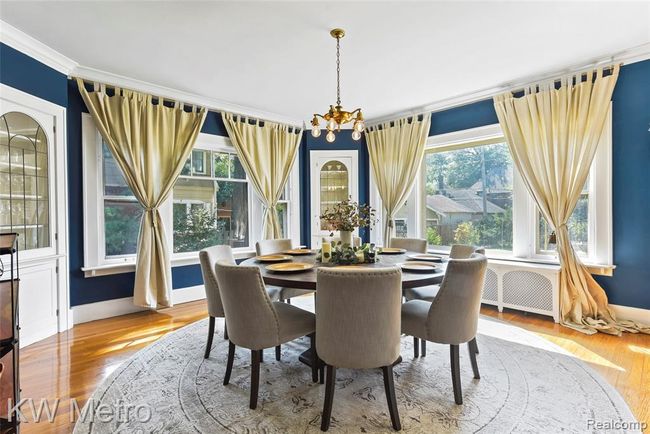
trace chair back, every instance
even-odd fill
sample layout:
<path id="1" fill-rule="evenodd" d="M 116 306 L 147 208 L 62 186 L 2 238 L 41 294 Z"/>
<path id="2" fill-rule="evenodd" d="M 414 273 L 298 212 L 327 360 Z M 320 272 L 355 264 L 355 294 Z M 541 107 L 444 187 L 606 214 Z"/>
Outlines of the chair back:
<path id="1" fill-rule="evenodd" d="M 330 242 L 328 243 L 337 242 L 341 242 L 341 238 L 339 237 L 322 237 L 322 242 Z M 357 236 L 353 236 L 353 247 L 357 247 L 361 246 L 361 238 Z"/>
<path id="2" fill-rule="evenodd" d="M 398 358 L 400 351 L 401 317 L 401 270 L 395 267 L 389 268 L 363 269 L 355 270 L 351 269 L 321 268 L 317 271 L 316 320 L 316 346 L 319 357 L 327 364 L 342 368 L 375 368 L 393 364 Z"/>
<path id="3" fill-rule="evenodd" d="M 405 249 L 409 251 L 420 253 L 427 253 L 427 239 L 411 238 L 391 238 L 390 247 L 397 248 L 401 248 Z"/>
<path id="4" fill-rule="evenodd" d="M 272 347 L 278 345 L 279 337 L 278 317 L 264 285 L 259 268 L 255 266 L 242 266 L 232 265 L 226 262 L 217 262 L 215 269 L 224 309 L 227 328 L 230 341 L 238 346 L 255 350 Z"/>
<path id="5" fill-rule="evenodd" d="M 216 317 L 224 317 L 224 312 L 218 285 L 216 280 L 215 267 L 216 263 L 220 261 L 225 261 L 233 265 L 236 264 L 231 247 L 227 245 L 218 245 L 203 249 L 199 253 L 200 264 L 206 295 L 209 316 Z"/>
<path id="6" fill-rule="evenodd" d="M 263 240 L 256 242 L 256 251 L 257 255 L 266 255 L 270 254 L 279 253 L 292 248 L 292 239 L 273 239 L 271 240 Z"/>
<path id="7" fill-rule="evenodd" d="M 474 338 L 476 333 L 482 293 L 487 265 L 487 259 L 482 255 L 473 253 L 469 259 L 452 259 L 448 262 L 447 269 L 439 290 L 430 307 L 426 323 L 428 340 L 443 344 L 451 344 L 455 345 L 467 342 Z"/>
<path id="8" fill-rule="evenodd" d="M 472 245 L 468 245 L 454 244 L 451 248 L 449 256 L 450 259 L 466 259 L 470 257 L 474 253 L 479 253 L 483 255 L 485 254 L 485 250 L 482 248 L 478 248 Z"/>

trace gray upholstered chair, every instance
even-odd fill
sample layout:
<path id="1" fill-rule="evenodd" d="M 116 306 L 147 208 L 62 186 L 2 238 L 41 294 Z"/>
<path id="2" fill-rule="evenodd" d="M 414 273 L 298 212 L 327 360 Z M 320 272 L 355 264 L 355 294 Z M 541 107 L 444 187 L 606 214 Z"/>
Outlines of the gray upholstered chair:
<path id="1" fill-rule="evenodd" d="M 395 238 L 391 238 L 390 243 L 390 247 L 397 248 L 402 248 L 408 251 L 420 253 L 427 253 L 427 239 L 411 238 Z"/>
<path id="2" fill-rule="evenodd" d="M 330 421 L 337 368 L 365 369 L 382 367 L 384 383 L 392 425 L 395 430 L 401 429 L 394 388 L 392 365 L 400 358 L 400 315 L 401 293 L 401 271 L 397 268 L 386 268 L 351 270 L 319 268 L 317 276 L 316 316 L 316 346 L 318 357 L 327 365 L 327 379 L 323 413 L 321 423 L 321 430 L 327 431 Z"/>
<path id="3" fill-rule="evenodd" d="M 285 303 L 271 301 L 264 285 L 259 267 L 253 266 L 236 266 L 226 261 L 217 263 L 215 269 L 229 334 L 229 346 L 227 366 L 223 384 L 227 385 L 230 379 L 236 346 L 244 347 L 251 350 L 252 359 L 251 372 L 250 409 L 256 409 L 258 397 L 260 363 L 262 359 L 262 353 L 265 348 L 276 347 L 276 357 L 281 344 L 288 342 L 303 336 L 310 336 L 312 350 L 315 354 L 314 338 L 315 326 L 315 314 Z M 318 381 L 318 362 L 313 362 L 312 367 L 312 381 Z"/>
<path id="4" fill-rule="evenodd" d="M 225 317 L 215 273 L 215 266 L 218 261 L 225 261 L 233 265 L 236 263 L 231 247 L 227 245 L 219 245 L 206 248 L 199 252 L 200 265 L 205 289 L 208 308 L 209 322 L 208 337 L 204 357 L 208 358 L 212 347 L 215 325 L 215 318 L 221 318 Z M 276 301 L 280 299 L 280 288 L 268 287 L 269 296 L 272 300 Z M 224 339 L 228 339 L 227 327 L 224 326 Z"/>
<path id="5" fill-rule="evenodd" d="M 256 252 L 258 256 L 279 253 L 292 249 L 292 239 L 274 239 L 272 240 L 263 240 L 256 242 Z M 291 298 L 313 293 L 313 291 L 294 288 L 267 287 L 270 288 L 275 288 L 279 293 L 280 301 L 285 301 L 291 305 Z"/>
<path id="6" fill-rule="evenodd" d="M 322 237 L 322 242 L 327 242 L 331 243 L 333 242 L 337 242 L 337 243 L 341 241 L 341 237 Z M 362 242 L 361 238 L 357 236 L 353 236 L 353 246 L 360 247 Z"/>
<path id="7" fill-rule="evenodd" d="M 428 302 L 421 300 L 412 300 L 402 305 L 402 332 L 408 335 L 414 336 L 414 353 L 417 358 L 418 339 L 450 345 L 451 368 L 454 396 L 456 404 L 462 404 L 462 394 L 460 376 L 459 353 L 459 344 L 468 343 L 469 353 L 475 379 L 480 378 L 476 357 L 476 337 L 481 298 L 487 264 L 487 259 L 482 254 L 473 254 L 467 259 L 453 259 L 449 261 L 445 277 L 433 302 Z"/>

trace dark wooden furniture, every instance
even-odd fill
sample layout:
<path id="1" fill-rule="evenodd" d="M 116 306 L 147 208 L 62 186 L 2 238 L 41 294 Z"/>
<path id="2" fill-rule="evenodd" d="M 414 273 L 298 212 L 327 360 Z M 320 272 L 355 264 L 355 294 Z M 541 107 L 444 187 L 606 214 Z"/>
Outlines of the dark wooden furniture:
<path id="1" fill-rule="evenodd" d="M 8 404 L 9 400 L 15 404 L 20 400 L 19 373 L 19 334 L 18 301 L 19 285 L 17 233 L 8 233 L 0 235 L 0 258 L 2 258 L 2 273 L 0 277 L 0 403 L 0 429 L 3 433 L 16 433 L 19 429 L 19 421 L 15 414 L 11 414 Z"/>
<path id="2" fill-rule="evenodd" d="M 322 264 L 315 261 L 316 255 L 292 256 L 292 262 L 298 262 L 315 264 L 315 268 L 301 272 L 283 273 L 274 272 L 266 270 L 266 264 L 258 261 L 254 258 L 250 258 L 242 262 L 241 265 L 256 266 L 260 268 L 264 282 L 269 285 L 281 286 L 304 289 L 316 290 L 316 269 L 322 267 L 334 267 L 334 265 L 328 264 Z M 441 268 L 440 272 L 432 273 L 408 272 L 402 270 L 402 289 L 427 286 L 441 283 L 445 273 L 446 263 L 439 263 Z M 379 268 L 389 266 L 393 266 L 407 261 L 410 254 L 415 254 L 419 252 L 405 252 L 407 253 L 397 255 L 389 254 L 383 254 L 377 255 L 379 262 L 372 264 L 365 264 L 355 265 L 355 267 L 374 268 Z"/>

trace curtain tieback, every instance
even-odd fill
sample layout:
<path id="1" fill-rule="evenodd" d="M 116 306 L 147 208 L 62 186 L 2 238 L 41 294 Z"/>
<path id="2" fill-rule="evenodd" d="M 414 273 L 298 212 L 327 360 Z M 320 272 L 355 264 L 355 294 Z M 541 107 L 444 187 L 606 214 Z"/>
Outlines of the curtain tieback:
<path id="1" fill-rule="evenodd" d="M 394 226 L 394 221 L 391 217 L 388 221 L 388 226 L 389 228 L 393 228 Z"/>

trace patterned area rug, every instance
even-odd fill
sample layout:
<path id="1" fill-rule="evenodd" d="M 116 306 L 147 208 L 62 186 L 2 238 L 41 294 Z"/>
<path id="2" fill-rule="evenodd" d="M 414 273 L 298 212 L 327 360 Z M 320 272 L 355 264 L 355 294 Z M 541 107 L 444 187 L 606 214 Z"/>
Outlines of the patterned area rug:
<path id="1" fill-rule="evenodd" d="M 404 433 L 435 433 L 480 432 L 493 433 L 516 432 L 614 432 L 617 423 L 634 423 L 635 419 L 620 395 L 590 368 L 557 346 L 520 328 L 481 317 L 478 335 L 480 379 L 474 381 L 465 344 L 461 349 L 461 373 L 464 405 L 455 405 L 453 398 L 448 347 L 429 343 L 426 358 L 412 359 L 412 337 L 402 338 L 403 363 L 395 367 L 396 394 Z M 190 325 L 161 339 L 138 353 L 109 376 L 94 393 L 89 403 L 95 406 L 119 406 L 129 413 L 129 417 L 108 418 L 88 417 L 77 422 L 74 433 L 160 433 L 261 432 L 268 433 L 319 432 L 324 386 L 312 383 L 310 369 L 298 361 L 298 355 L 309 346 L 308 338 L 282 346 L 282 361 L 275 361 L 273 349 L 267 350 L 261 370 L 259 403 L 257 410 L 249 410 L 250 351 L 237 349 L 231 381 L 227 387 L 222 385 L 226 362 L 227 342 L 222 339 L 223 320 L 216 321 L 219 328 L 210 358 L 203 358 L 208 322 L 204 320 Z M 330 432 L 392 432 L 380 370 L 352 370 L 338 369 Z M 297 301 L 305 308 L 312 308 L 309 298 Z"/>

